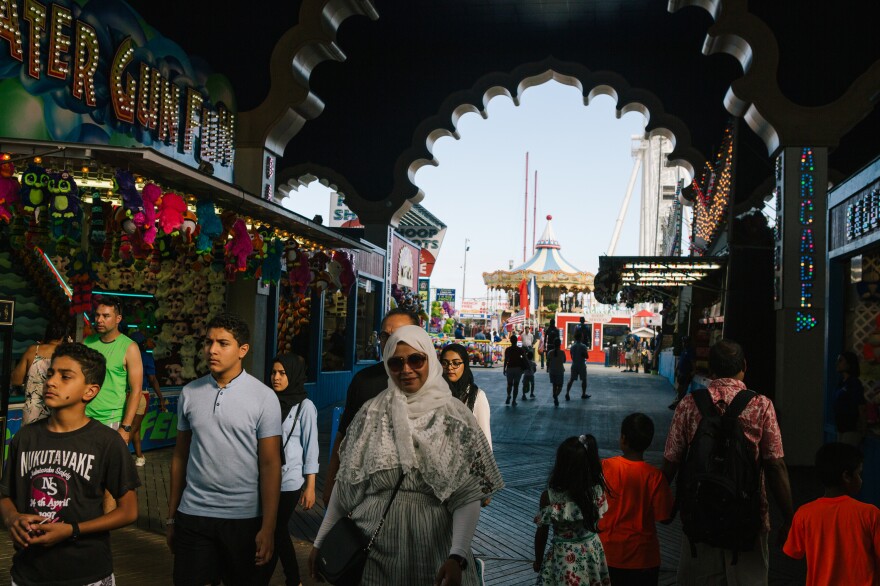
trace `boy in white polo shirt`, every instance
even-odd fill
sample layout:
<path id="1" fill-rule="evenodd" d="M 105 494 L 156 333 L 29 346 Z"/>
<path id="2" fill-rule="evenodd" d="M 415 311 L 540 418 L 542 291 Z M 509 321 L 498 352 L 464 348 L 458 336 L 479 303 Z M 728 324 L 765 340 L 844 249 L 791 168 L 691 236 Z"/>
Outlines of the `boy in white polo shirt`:
<path id="1" fill-rule="evenodd" d="M 244 371 L 241 362 L 249 349 L 247 324 L 233 314 L 220 314 L 208 324 L 204 348 L 211 373 L 184 386 L 178 401 L 178 436 L 172 463 L 167 532 L 168 544 L 175 556 L 174 585 L 191 586 L 217 583 L 221 580 L 226 584 L 266 584 L 270 578 L 256 568 L 272 561 L 274 546 L 274 534 L 281 481 L 281 415 L 279 403 L 271 389 Z"/>

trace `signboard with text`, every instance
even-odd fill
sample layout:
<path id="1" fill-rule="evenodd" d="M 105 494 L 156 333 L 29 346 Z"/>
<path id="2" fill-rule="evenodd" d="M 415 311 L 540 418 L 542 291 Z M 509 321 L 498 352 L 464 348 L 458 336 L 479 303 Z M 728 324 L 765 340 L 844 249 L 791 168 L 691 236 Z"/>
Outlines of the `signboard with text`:
<path id="1" fill-rule="evenodd" d="M 455 289 L 443 289 L 437 288 L 435 295 L 435 300 L 441 302 L 447 302 L 451 304 L 455 303 L 456 292 Z"/>
<path id="2" fill-rule="evenodd" d="M 86 0 L 38 3 L 32 0 L 0 0 L 0 106 L 5 115 L 0 119 L 0 136 L 19 139 L 131 147 L 148 147 L 189 166 L 211 172 L 219 179 L 232 182 L 235 138 L 235 97 L 229 80 L 207 69 L 206 61 L 189 57 L 177 43 L 161 35 L 122 0 Z"/>

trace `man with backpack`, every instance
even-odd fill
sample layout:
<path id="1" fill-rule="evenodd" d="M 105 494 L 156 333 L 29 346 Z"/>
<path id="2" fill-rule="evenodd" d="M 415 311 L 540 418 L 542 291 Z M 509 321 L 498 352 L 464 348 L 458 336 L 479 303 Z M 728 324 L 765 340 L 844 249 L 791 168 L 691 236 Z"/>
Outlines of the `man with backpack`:
<path id="1" fill-rule="evenodd" d="M 677 508 L 681 511 L 684 534 L 679 562 L 677 583 L 682 585 L 725 584 L 768 584 L 768 534 L 770 530 L 769 509 L 764 479 L 782 513 L 783 521 L 778 537 L 780 546 L 784 543 L 792 520 L 793 506 L 788 474 L 783 458 L 782 439 L 773 405 L 770 400 L 749 390 L 743 382 L 746 366 L 742 347 L 734 341 L 723 339 L 710 348 L 709 365 L 714 378 L 707 389 L 699 389 L 684 397 L 676 408 L 665 445 L 663 471 L 670 483 L 680 471 L 676 501 Z"/>

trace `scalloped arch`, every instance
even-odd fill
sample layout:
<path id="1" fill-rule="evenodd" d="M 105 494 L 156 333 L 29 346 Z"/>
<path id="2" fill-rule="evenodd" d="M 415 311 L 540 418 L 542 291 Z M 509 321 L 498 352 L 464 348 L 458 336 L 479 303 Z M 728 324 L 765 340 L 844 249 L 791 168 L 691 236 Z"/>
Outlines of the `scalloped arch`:
<path id="1" fill-rule="evenodd" d="M 772 30 L 759 18 L 748 12 L 748 0 L 669 0 L 668 11 L 674 13 L 686 7 L 698 7 L 707 11 L 716 23 L 709 28 L 703 47 L 703 54 L 725 53 L 737 59 L 743 68 L 743 76 L 733 81 L 724 99 L 725 108 L 734 116 L 743 117 L 751 129 L 762 138 L 771 156 L 783 146 L 792 145 L 837 146 L 841 138 L 874 110 L 880 94 L 880 60 L 876 61 L 848 87 L 841 97 L 823 106 L 807 107 L 796 104 L 784 95 L 778 84 L 779 48 Z"/>
<path id="2" fill-rule="evenodd" d="M 414 133 L 411 145 L 395 161 L 393 189 L 381 207 L 352 193 L 346 201 L 350 208 L 357 213 L 363 223 L 390 223 L 394 225 L 412 205 L 421 201 L 425 194 L 413 183 L 416 172 L 425 165 L 437 166 L 438 162 L 433 155 L 433 146 L 439 138 L 447 136 L 458 139 L 457 124 L 465 113 L 479 113 L 483 118 L 487 117 L 487 105 L 492 98 L 501 95 L 507 96 L 518 106 L 521 94 L 527 89 L 552 80 L 575 87 L 581 92 L 585 106 L 598 95 L 608 95 L 617 101 L 617 118 L 627 113 L 635 111 L 642 113 L 646 120 L 646 136 L 662 136 L 672 142 L 673 150 L 668 156 L 668 165 L 678 165 L 684 167 L 692 174 L 704 164 L 706 158 L 692 146 L 690 132 L 682 120 L 666 112 L 659 98 L 650 91 L 632 87 L 621 75 L 607 71 L 593 72 L 581 64 L 548 58 L 542 61 L 525 64 L 509 72 L 493 72 L 482 77 L 470 89 L 454 92 L 445 99 L 437 113 L 420 123 Z"/>
<path id="3" fill-rule="evenodd" d="M 311 163 L 304 163 L 288 167 L 279 172 L 277 176 L 275 199 L 280 202 L 289 196 L 291 191 L 296 191 L 301 186 L 305 186 L 315 181 L 346 197 L 357 196 L 356 191 L 346 177 L 332 168 Z"/>
<path id="4" fill-rule="evenodd" d="M 324 102 L 310 90 L 309 79 L 314 68 L 326 60 L 344 61 L 347 57 L 336 43 L 336 35 L 339 27 L 347 18 L 358 15 L 377 20 L 378 14 L 371 0 L 304 0 L 300 8 L 298 22 L 279 39 L 274 48 L 270 60 L 270 90 L 263 102 L 254 109 L 240 113 L 236 146 L 265 148 L 280 156 L 287 144 L 306 122 L 317 117 L 324 110 Z"/>

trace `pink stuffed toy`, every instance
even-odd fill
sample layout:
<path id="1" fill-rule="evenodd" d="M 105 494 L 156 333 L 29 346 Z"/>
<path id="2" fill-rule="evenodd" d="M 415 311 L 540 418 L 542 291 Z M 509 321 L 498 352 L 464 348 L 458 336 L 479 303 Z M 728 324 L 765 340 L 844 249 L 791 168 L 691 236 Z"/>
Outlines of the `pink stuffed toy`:
<path id="1" fill-rule="evenodd" d="M 157 185 L 150 183 L 143 188 L 142 195 L 144 211 L 136 213 L 133 219 L 136 225 L 142 226 L 144 231 L 142 239 L 145 244 L 149 246 L 153 245 L 157 234 L 156 219 L 157 219 L 156 208 L 157 204 L 161 198 L 161 190 Z"/>
<path id="2" fill-rule="evenodd" d="M 240 271 L 245 271 L 247 267 L 247 258 L 254 251 L 252 242 L 245 223 L 241 218 L 238 218 L 232 226 L 232 240 L 226 243 L 225 247 L 227 258 L 235 261 L 235 270 Z"/>
<path id="3" fill-rule="evenodd" d="M 332 260 L 340 264 L 342 270 L 338 277 L 340 284 L 340 290 L 344 295 L 348 295 L 356 279 L 354 268 L 352 262 L 352 256 L 349 252 L 335 251 L 332 254 Z"/>
<path id="4" fill-rule="evenodd" d="M 308 254 L 295 245 L 288 245 L 286 252 L 286 261 L 289 281 L 292 287 L 294 292 L 301 295 L 307 292 L 312 276 L 310 267 Z"/>
<path id="5" fill-rule="evenodd" d="M 0 219 L 6 222 L 10 221 L 12 217 L 10 207 L 16 203 L 19 199 L 18 193 L 20 188 L 19 182 L 15 178 L 2 176 L 0 179 Z"/>
<path id="6" fill-rule="evenodd" d="M 159 226 L 165 234 L 173 234 L 183 224 L 184 214 L 187 209 L 186 203 L 181 196 L 172 192 L 163 194 L 159 202 L 158 216 Z"/>

